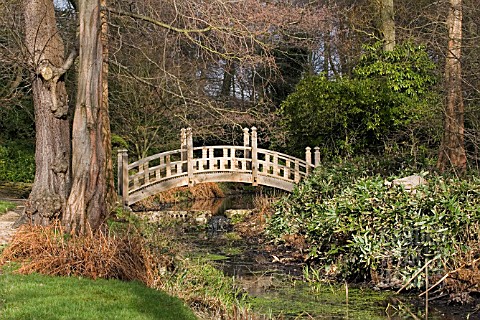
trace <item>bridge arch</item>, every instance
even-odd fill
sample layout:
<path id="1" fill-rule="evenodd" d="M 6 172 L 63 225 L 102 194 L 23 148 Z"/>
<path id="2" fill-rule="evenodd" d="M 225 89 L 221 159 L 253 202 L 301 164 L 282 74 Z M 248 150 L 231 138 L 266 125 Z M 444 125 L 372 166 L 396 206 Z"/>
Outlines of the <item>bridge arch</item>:
<path id="1" fill-rule="evenodd" d="M 193 185 L 206 182 L 233 182 L 248 183 L 273 187 L 288 191 L 292 191 L 295 185 L 313 171 L 314 167 L 320 163 L 320 156 L 319 147 L 315 148 L 313 162 L 311 148 L 307 147 L 305 160 L 300 159 L 278 152 L 257 147 L 257 129 L 253 126 L 250 133 L 248 128 L 243 129 L 244 135 L 244 146 L 227 145 L 194 147 L 191 128 L 181 130 L 181 145 L 180 149 L 162 152 L 128 164 L 128 150 L 118 150 L 118 192 L 122 199 L 123 204 L 129 206 L 151 195 L 176 187 Z"/>

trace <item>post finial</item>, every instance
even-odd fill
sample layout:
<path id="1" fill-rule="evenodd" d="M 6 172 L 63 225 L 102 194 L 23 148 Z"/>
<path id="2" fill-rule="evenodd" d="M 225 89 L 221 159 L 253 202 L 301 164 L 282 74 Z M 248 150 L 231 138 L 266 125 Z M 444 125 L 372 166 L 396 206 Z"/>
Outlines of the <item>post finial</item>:
<path id="1" fill-rule="evenodd" d="M 244 146 L 250 146 L 250 138 L 249 129 L 247 128 L 243 128 Z"/>
<path id="2" fill-rule="evenodd" d="M 321 162 L 320 155 L 320 147 L 317 146 L 313 149 L 315 150 L 314 153 L 314 158 L 315 162 L 314 165 L 316 166 L 320 165 L 320 160 Z"/>
<path id="3" fill-rule="evenodd" d="M 306 147 L 305 150 L 306 150 L 305 155 L 305 159 L 307 164 L 306 169 L 306 173 L 308 176 L 311 172 L 312 160 L 311 152 L 311 148 L 310 147 Z"/>

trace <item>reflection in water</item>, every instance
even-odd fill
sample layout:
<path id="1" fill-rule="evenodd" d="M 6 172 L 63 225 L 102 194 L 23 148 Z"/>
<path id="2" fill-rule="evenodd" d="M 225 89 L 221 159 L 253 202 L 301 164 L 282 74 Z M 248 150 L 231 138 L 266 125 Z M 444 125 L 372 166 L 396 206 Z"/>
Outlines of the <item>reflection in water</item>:
<path id="1" fill-rule="evenodd" d="M 254 209 L 254 195 L 248 194 L 249 195 L 234 196 L 230 196 L 223 198 L 199 199 L 192 201 L 186 201 L 175 203 L 170 204 L 166 204 L 162 206 L 162 210 L 179 211 L 210 211 L 213 216 L 218 215 L 224 215 L 225 210 L 232 209 Z"/>

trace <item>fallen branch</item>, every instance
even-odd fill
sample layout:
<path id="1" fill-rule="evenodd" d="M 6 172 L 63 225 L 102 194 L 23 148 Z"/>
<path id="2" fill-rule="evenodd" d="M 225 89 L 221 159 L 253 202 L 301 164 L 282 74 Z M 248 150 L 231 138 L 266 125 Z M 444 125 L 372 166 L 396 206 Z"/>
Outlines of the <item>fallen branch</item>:
<path id="1" fill-rule="evenodd" d="M 410 279 L 396 292 L 398 294 L 408 286 L 423 270 L 431 263 L 439 258 L 439 256 L 436 257 L 428 261 L 423 267 L 416 271 Z"/>
<path id="2" fill-rule="evenodd" d="M 468 266 L 471 266 L 480 261 L 480 258 L 478 258 L 469 263 L 470 264 L 465 264 L 462 266 L 452 271 L 447 272 L 441 279 L 436 282 L 433 286 L 429 288 L 425 291 L 423 293 L 419 294 L 419 298 L 420 297 L 426 294 L 441 283 L 447 278 L 451 275 L 455 273 Z"/>

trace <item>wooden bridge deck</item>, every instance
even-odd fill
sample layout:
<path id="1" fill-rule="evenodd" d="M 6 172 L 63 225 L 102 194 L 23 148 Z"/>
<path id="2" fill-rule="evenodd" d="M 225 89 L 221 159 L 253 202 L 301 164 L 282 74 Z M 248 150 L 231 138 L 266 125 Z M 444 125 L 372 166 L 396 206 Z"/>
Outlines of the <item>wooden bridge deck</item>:
<path id="1" fill-rule="evenodd" d="M 265 149 L 257 148 L 257 128 L 253 127 L 250 135 L 248 129 L 244 129 L 244 146 L 225 145 L 221 146 L 213 146 L 193 147 L 193 142 L 191 129 L 182 129 L 180 149 L 159 153 L 128 164 L 128 154 L 126 150 L 118 150 L 118 190 L 124 204 L 130 205 L 151 195 L 179 186 L 192 186 L 199 183 L 210 182 L 231 182 L 250 183 L 254 185 L 263 185 L 291 191 L 296 183 L 309 174 L 320 161 L 319 149 L 315 148 L 314 156 L 315 164 L 312 160 L 311 148 L 306 148 L 306 159 L 302 160 L 282 153 Z"/>

